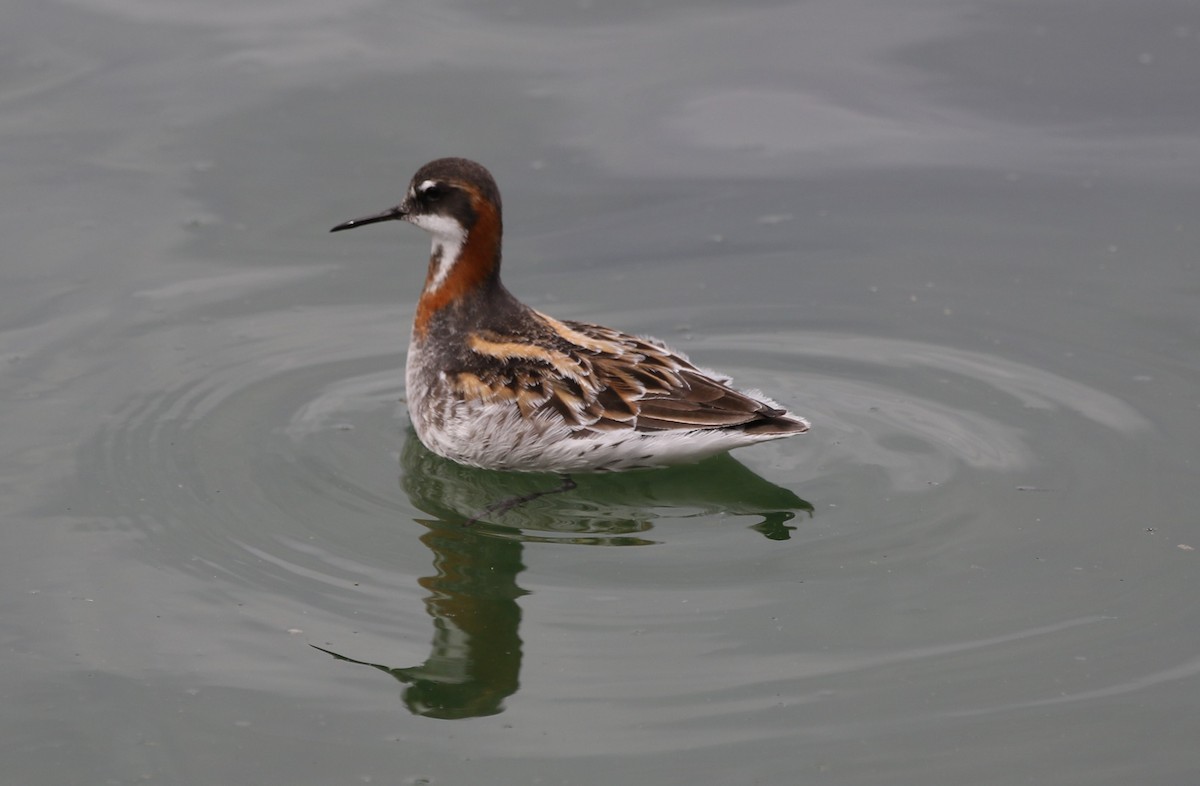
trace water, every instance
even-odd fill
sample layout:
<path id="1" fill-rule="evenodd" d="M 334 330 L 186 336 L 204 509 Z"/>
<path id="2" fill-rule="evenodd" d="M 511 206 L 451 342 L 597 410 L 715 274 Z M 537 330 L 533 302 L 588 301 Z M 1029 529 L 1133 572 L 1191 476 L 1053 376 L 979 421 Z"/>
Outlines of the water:
<path id="1" fill-rule="evenodd" d="M 0 30 L 4 257 L 0 335 L 3 701 L 4 783 L 833 783 L 837 784 L 1190 783 L 1200 771 L 1194 740 L 1200 676 L 1195 478 L 1200 457 L 1200 286 L 1197 282 L 1200 20 L 1192 3 L 826 3 L 344 5 L 83 0 L 12 5 Z M 505 497 L 555 488 L 557 478 L 471 471 L 428 454 L 404 420 L 403 353 L 429 241 L 410 226 L 330 237 L 334 223 L 395 203 L 417 165 L 446 153 L 477 157 L 495 172 L 505 196 L 507 285 L 544 311 L 658 336 L 811 418 L 812 433 L 669 471 L 594 477 L 468 528 L 461 523 Z"/>

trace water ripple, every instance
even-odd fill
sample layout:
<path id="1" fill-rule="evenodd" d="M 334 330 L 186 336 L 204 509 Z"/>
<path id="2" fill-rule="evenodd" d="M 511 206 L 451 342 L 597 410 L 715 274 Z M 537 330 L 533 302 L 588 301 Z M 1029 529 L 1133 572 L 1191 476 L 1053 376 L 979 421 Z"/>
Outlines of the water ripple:
<path id="1" fill-rule="evenodd" d="M 745 334 L 706 343 L 696 355 L 787 402 L 816 423 L 812 434 L 673 470 L 578 477 L 578 490 L 540 498 L 469 527 L 464 522 L 508 497 L 547 489 L 555 477 L 488 472 L 459 466 L 425 451 L 405 425 L 400 355 L 382 308 L 289 311 L 222 321 L 215 354 L 203 342 L 190 348 L 162 325 L 143 324 L 135 340 L 147 344 L 147 357 L 169 357 L 82 448 L 79 463 L 90 475 L 75 509 L 90 511 L 87 526 L 123 529 L 141 535 L 145 559 L 235 591 L 303 601 L 322 650 L 355 664 L 371 665 L 399 681 L 410 712 L 445 718 L 495 714 L 517 701 L 530 639 L 572 664 L 573 678 L 543 687 L 537 701 L 595 707 L 619 699 L 645 707 L 644 725 L 688 730 L 682 737 L 661 736 L 650 748 L 729 738 L 747 713 L 770 713 L 775 705 L 826 705 L 897 669 L 917 674 L 941 661 L 1012 651 L 1098 623 L 1100 617 L 1068 613 L 1006 634 L 932 638 L 947 644 L 781 652 L 724 641 L 709 627 L 724 616 L 784 618 L 796 611 L 763 594 L 762 580 L 797 582 L 842 596 L 881 571 L 896 572 L 896 599 L 925 592 L 925 581 L 903 584 L 946 550 L 978 536 L 979 497 L 954 496 L 960 474 L 978 479 L 1023 471 L 1042 460 L 1036 439 L 1038 418 L 1066 418 L 1124 435 L 1148 429 L 1147 421 L 1122 401 L 1055 374 L 997 357 L 916 342 L 841 334 Z M 592 685 L 586 673 L 607 674 L 623 657 L 646 677 Z M 833 514 L 835 504 L 856 504 L 853 522 Z M 644 734 L 620 742 L 631 751 L 648 749 Z M 613 649 L 607 639 L 633 635 L 637 645 Z M 670 549 L 579 549 L 578 546 L 659 546 Z M 890 491 L 905 491 L 914 503 L 890 502 Z M 974 701 L 966 706 L 985 713 L 995 702 Z M 702 614 L 681 619 L 683 603 Z M 643 552 L 664 552 L 664 558 L 631 558 Z M 747 727 L 747 739 L 774 733 Z M 812 609 L 837 608 L 827 597 Z M 674 661 L 669 671 L 645 664 Z"/>

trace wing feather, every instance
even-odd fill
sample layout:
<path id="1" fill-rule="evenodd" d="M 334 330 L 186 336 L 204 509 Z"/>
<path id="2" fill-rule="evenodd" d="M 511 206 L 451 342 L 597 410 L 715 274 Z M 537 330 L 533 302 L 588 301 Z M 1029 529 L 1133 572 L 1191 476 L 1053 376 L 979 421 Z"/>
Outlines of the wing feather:
<path id="1" fill-rule="evenodd" d="M 738 429 L 761 434 L 807 431 L 807 424 L 776 407 L 731 387 L 728 379 L 697 369 L 686 357 L 654 339 L 629 335 L 612 329 L 581 322 L 564 322 L 533 312 L 543 329 L 536 344 L 523 335 L 506 335 L 492 331 L 472 336 L 468 344 L 481 360 L 475 369 L 459 375 L 460 390 L 466 395 L 491 401 L 515 401 L 525 418 L 547 412 L 565 423 L 580 437 L 590 432 L 619 430 L 652 431 L 712 429 Z"/>

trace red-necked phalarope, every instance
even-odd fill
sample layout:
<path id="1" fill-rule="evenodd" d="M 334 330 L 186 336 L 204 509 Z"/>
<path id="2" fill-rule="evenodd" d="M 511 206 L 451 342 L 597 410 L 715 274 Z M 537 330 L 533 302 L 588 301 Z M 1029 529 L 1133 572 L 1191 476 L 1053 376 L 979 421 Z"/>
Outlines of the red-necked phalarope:
<path id="1" fill-rule="evenodd" d="M 496 470 L 568 472 L 638 469 L 693 462 L 727 450 L 808 431 L 810 425 L 756 391 L 736 391 L 727 377 L 701 368 L 659 341 L 588 323 L 556 320 L 519 302 L 500 282 L 502 225 L 500 193 L 490 173 L 480 164 L 462 158 L 442 158 L 418 169 L 401 204 L 383 212 L 341 223 L 332 232 L 390 220 L 405 220 L 433 234 L 427 277 L 417 307 L 406 367 L 407 403 L 419 439 L 435 453 L 464 464 Z"/>

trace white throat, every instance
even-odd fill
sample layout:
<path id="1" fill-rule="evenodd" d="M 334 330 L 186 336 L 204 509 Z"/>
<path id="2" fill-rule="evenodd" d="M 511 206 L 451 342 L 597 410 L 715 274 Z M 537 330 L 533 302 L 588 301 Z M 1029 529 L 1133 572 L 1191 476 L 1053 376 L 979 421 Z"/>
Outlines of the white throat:
<path id="1" fill-rule="evenodd" d="M 437 215 L 418 215 L 408 219 L 414 224 L 424 229 L 432 234 L 431 258 L 437 260 L 432 278 L 426 286 L 426 291 L 431 292 L 438 290 L 445 282 L 450 272 L 460 257 L 466 238 L 466 233 L 461 225 L 454 219 Z"/>

